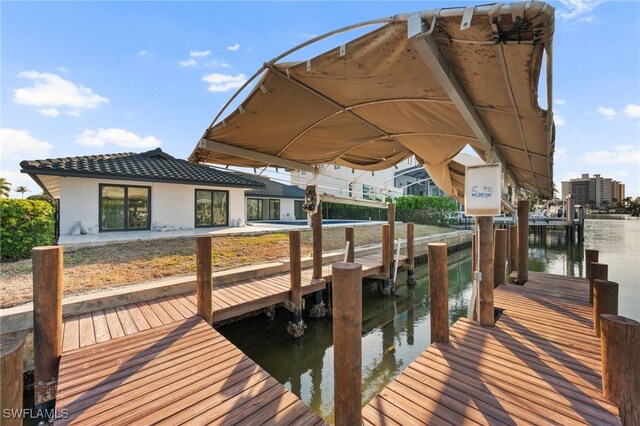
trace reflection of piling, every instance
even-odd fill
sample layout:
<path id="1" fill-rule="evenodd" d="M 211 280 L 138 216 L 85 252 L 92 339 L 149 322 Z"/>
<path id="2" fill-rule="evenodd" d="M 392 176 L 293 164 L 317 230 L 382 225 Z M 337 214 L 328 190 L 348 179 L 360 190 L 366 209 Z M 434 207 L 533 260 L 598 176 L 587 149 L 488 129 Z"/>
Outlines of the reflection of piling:
<path id="1" fill-rule="evenodd" d="M 448 278 L 447 255 L 447 245 L 444 243 L 428 243 L 428 250 L 429 295 L 430 304 L 431 332 L 431 343 L 438 342 L 449 342 L 448 295 Z"/>
<path id="2" fill-rule="evenodd" d="M 414 223 L 410 221 L 407 225 L 407 285 L 416 285 L 415 274 L 415 264 L 414 241 Z"/>
<path id="3" fill-rule="evenodd" d="M 301 261 L 300 230 L 291 230 L 289 233 L 290 259 L 290 290 L 292 306 L 292 317 L 287 327 L 287 331 L 294 337 L 301 337 L 304 333 L 305 324 L 302 319 L 302 300 L 301 277 Z"/>
<path id="4" fill-rule="evenodd" d="M 361 401 L 362 373 L 362 265 L 353 263 L 336 263 L 332 265 L 333 285 L 333 330 L 334 352 L 334 378 L 335 422 L 337 426 L 362 424 Z"/>
<path id="5" fill-rule="evenodd" d="M 640 322 L 616 315 L 604 314 L 601 317 L 602 378 L 602 384 L 603 396 L 618 406 L 621 420 L 623 425 L 640 425 L 640 379 Z"/>
<path id="6" fill-rule="evenodd" d="M 63 277 L 63 246 L 37 247 L 32 250 L 33 268 L 33 320 L 34 360 L 35 409 L 47 411 L 54 408 L 59 363 L 62 346 L 62 299 Z M 3 386 L 7 378 L 3 376 Z M 22 365 L 18 371 L 22 372 Z M 42 420 L 41 416 L 37 416 Z"/>

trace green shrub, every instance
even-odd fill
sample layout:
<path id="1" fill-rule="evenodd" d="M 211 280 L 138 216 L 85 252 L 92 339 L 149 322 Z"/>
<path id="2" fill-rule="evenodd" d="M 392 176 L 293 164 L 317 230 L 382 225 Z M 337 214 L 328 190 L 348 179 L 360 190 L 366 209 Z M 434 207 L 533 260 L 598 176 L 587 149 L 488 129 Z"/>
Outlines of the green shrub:
<path id="1" fill-rule="evenodd" d="M 55 220 L 54 215 L 54 207 L 46 201 L 36 200 L 8 199 L 0 199 L 0 239 L 2 260 L 14 260 L 30 258 L 32 247 L 51 245 L 54 239 Z"/>
<path id="2" fill-rule="evenodd" d="M 447 216 L 457 211 L 457 203 L 452 198 L 444 196 L 413 196 L 403 196 L 396 199 L 397 208 L 396 219 L 407 222 L 411 221 L 419 224 L 443 226 L 448 223 Z"/>

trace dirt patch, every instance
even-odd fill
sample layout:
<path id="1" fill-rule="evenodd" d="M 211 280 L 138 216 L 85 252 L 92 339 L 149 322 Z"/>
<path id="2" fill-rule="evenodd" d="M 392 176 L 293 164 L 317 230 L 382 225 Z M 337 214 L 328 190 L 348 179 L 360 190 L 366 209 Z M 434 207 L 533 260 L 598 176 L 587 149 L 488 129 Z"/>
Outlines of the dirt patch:
<path id="1" fill-rule="evenodd" d="M 196 269 L 194 236 L 150 241 L 138 241 L 77 250 L 64 255 L 64 296 L 93 292 L 162 278 L 195 274 Z M 277 232 L 252 236 L 214 236 L 212 255 L 213 269 L 218 271 L 251 264 L 260 264 L 288 258 L 288 232 Z M 4 308 L 30 301 L 32 297 L 32 267 L 31 260 L 20 261 L 1 264 L 0 308 Z M 381 225 L 355 227 L 355 247 L 380 243 Z M 323 228 L 323 252 L 344 248 L 344 227 Z M 452 229 L 421 225 L 415 225 L 415 237 L 453 231 Z M 302 256 L 311 255 L 312 249 L 311 230 L 303 230 L 301 234 Z M 406 238 L 406 226 L 396 226 L 396 238 Z"/>

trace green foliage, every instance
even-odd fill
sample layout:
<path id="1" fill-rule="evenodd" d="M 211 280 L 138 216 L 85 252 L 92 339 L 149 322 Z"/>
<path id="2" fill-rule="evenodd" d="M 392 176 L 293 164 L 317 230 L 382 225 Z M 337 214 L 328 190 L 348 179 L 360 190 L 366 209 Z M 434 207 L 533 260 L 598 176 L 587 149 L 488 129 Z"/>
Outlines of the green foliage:
<path id="1" fill-rule="evenodd" d="M 30 200 L 40 200 L 45 201 L 55 206 L 57 202 L 58 201 L 54 199 L 49 195 L 44 192 L 34 195 L 28 196 L 27 199 Z"/>
<path id="2" fill-rule="evenodd" d="M 447 222 L 447 216 L 457 212 L 457 205 L 456 201 L 449 197 L 431 196 L 403 196 L 396 199 L 396 218 L 405 222 L 411 221 L 420 224 L 444 226 Z"/>
<path id="3" fill-rule="evenodd" d="M 10 191 L 11 183 L 9 182 L 4 178 L 0 178 L 0 197 L 9 197 Z"/>
<path id="4" fill-rule="evenodd" d="M 2 260 L 15 260 L 29 258 L 33 247 L 49 245 L 53 243 L 55 222 L 53 206 L 45 201 L 37 200 L 4 199 L 0 201 L 0 231 Z"/>
<path id="5" fill-rule="evenodd" d="M 328 219 L 341 219 L 364 220 L 383 221 L 387 220 L 387 212 L 386 208 L 379 208 L 344 204 L 324 202 L 322 204 L 323 214 L 323 218 Z"/>

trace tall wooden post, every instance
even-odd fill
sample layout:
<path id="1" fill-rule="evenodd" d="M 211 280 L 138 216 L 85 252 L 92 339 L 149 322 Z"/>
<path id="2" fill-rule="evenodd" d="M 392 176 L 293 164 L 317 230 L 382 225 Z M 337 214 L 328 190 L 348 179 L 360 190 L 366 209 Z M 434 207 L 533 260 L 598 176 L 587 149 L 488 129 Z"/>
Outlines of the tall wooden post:
<path id="1" fill-rule="evenodd" d="M 407 285 L 416 285 L 415 274 L 415 256 L 414 243 L 414 222 L 408 222 L 407 225 Z"/>
<path id="2" fill-rule="evenodd" d="M 334 352 L 334 385 L 335 425 L 340 426 L 362 425 L 361 403 L 362 371 L 362 265 L 353 263 L 336 263 L 332 265 L 333 281 L 333 330 Z"/>
<path id="3" fill-rule="evenodd" d="M 518 216 L 518 258 L 517 281 L 519 285 L 524 285 L 528 279 L 528 253 L 529 241 L 528 237 L 529 223 L 529 204 L 528 200 L 522 200 L 518 202 L 518 208 L 517 212 Z"/>
<path id="4" fill-rule="evenodd" d="M 287 327 L 287 331 L 294 337 L 301 337 L 304 333 L 305 326 L 302 317 L 301 259 L 300 230 L 291 230 L 289 233 L 290 259 L 290 288 L 292 307 L 292 318 Z"/>
<path id="5" fill-rule="evenodd" d="M 212 324 L 213 320 L 212 289 L 213 291 L 212 266 L 212 240 L 211 236 L 198 236 L 196 240 L 197 277 L 197 286 L 196 290 L 197 304 L 197 315 L 203 318 L 208 324 Z"/>
<path id="6" fill-rule="evenodd" d="M 392 287 L 390 278 L 391 262 L 390 257 L 392 254 L 391 250 L 393 246 L 390 239 L 390 226 L 387 224 L 382 224 L 382 265 L 381 269 L 382 287 L 382 294 L 386 296 L 391 295 L 391 287 Z"/>
<path id="7" fill-rule="evenodd" d="M 34 351 L 34 363 L 35 407 L 44 409 L 53 408 L 57 383 L 59 360 L 61 355 L 62 333 L 62 304 L 63 282 L 63 246 L 50 246 L 48 247 L 37 247 L 32 250 L 33 272 L 33 333 L 34 347 L 38 349 Z"/>
<path id="8" fill-rule="evenodd" d="M 596 337 L 600 337 L 601 333 L 600 314 L 607 314 L 618 315 L 618 301 L 619 287 L 618 283 L 598 279 L 594 279 L 594 293 L 593 297 L 594 303 L 593 309 L 594 315 L 594 330 Z"/>
<path id="9" fill-rule="evenodd" d="M 487 216 L 478 216 L 476 219 L 479 225 L 479 236 L 478 236 L 480 255 L 480 264 L 479 266 L 482 277 L 479 290 L 480 296 L 480 304 L 479 308 L 480 316 L 480 324 L 484 326 L 494 326 L 494 303 L 493 296 L 494 264 L 493 260 L 494 256 L 494 248 L 493 217 Z"/>
<path id="10" fill-rule="evenodd" d="M 347 262 L 352 264 L 355 260 L 354 237 L 354 228 L 352 227 L 345 227 L 345 241 L 350 243 L 349 244 L 347 255 Z"/>
<path id="11" fill-rule="evenodd" d="M 22 426 L 22 418 L 18 415 L 5 416 L 5 413 L 15 413 L 19 410 L 23 409 L 23 366 L 25 333 L 12 333 L 3 335 L 0 347 L 0 371 L 2 379 L 2 383 L 0 387 L 0 415 L 2 419 L 2 424 L 9 426 Z"/>
<path id="12" fill-rule="evenodd" d="M 597 263 L 599 260 L 599 250 L 587 249 L 585 251 L 585 261 L 584 259 L 586 272 L 585 276 L 588 281 L 591 281 L 591 263 Z"/>
<path id="13" fill-rule="evenodd" d="M 594 303 L 593 299 L 594 289 L 594 280 L 597 279 L 604 280 L 608 280 L 608 265 L 603 263 L 593 262 L 589 265 L 591 270 L 590 273 L 591 276 L 589 282 L 589 303 L 592 304 Z"/>
<path id="14" fill-rule="evenodd" d="M 507 229 L 495 229 L 494 234 L 494 274 L 494 288 L 504 283 L 505 282 L 505 278 L 507 238 Z"/>
<path id="15" fill-rule="evenodd" d="M 396 207 L 395 203 L 388 203 L 388 216 L 389 232 L 389 236 L 390 244 L 388 249 L 389 251 L 389 255 L 388 260 L 390 264 L 389 268 L 391 281 L 395 281 L 395 277 L 393 275 L 393 267 L 391 266 L 394 260 L 395 250 L 395 207 Z"/>
<path id="16" fill-rule="evenodd" d="M 518 235 L 517 231 L 518 229 L 517 225 L 510 225 L 509 228 L 509 273 L 513 272 L 517 273 L 518 267 L 518 261 L 517 263 L 518 255 Z"/>
<path id="17" fill-rule="evenodd" d="M 621 420 L 623 425 L 640 425 L 640 369 L 640 322 L 616 315 L 604 314 L 601 317 L 602 376 L 603 396 L 618 406 Z"/>
<path id="18" fill-rule="evenodd" d="M 438 342 L 449 342 L 449 337 L 448 293 L 448 274 L 447 247 L 446 243 L 428 243 L 428 264 L 431 326 L 431 343 Z"/>
<path id="19" fill-rule="evenodd" d="M 312 241 L 312 279 L 322 279 L 322 202 L 318 203 L 317 211 L 311 215 Z"/>

